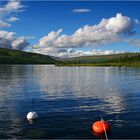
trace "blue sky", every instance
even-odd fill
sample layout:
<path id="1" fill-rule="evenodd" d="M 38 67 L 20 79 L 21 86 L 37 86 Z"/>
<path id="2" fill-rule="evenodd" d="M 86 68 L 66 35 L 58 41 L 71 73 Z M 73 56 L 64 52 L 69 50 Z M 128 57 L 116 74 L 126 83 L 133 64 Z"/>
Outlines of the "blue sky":
<path id="1" fill-rule="evenodd" d="M 137 13 L 140 13 L 140 2 L 105 2 L 107 1 L 99 2 L 95 2 L 91 1 L 85 2 L 78 2 L 71 1 L 67 2 L 63 1 L 56 1 L 58 2 L 52 1 L 53 2 L 47 1 L 24 1 L 23 4 L 27 6 L 27 7 L 25 12 L 19 13 L 20 21 L 14 23 L 11 29 L 7 29 L 10 31 L 13 31 L 18 33 L 22 35 L 29 35 L 34 36 L 37 38 L 35 40 L 39 39 L 40 37 L 45 35 L 53 30 L 57 30 L 61 28 L 63 28 L 64 32 L 67 34 L 72 34 L 76 30 L 81 27 L 87 24 L 90 25 L 98 24 L 102 18 L 108 18 L 113 17 L 117 13 L 121 12 L 123 15 L 128 16 L 132 18 L 136 18 L 140 19 L 140 15 Z M 75 9 L 81 9 L 84 8 L 82 9 L 88 8 L 86 9 L 91 9 L 91 12 L 85 13 L 73 13 L 72 10 Z M 138 27 L 139 31 L 140 33 L 140 29 Z"/>
<path id="2" fill-rule="evenodd" d="M 19 18 L 20 19 L 15 22 L 11 22 L 11 27 L 4 27 L 0 29 L 9 32 L 14 32 L 19 36 L 25 36 L 34 37 L 33 39 L 29 39 L 29 43 L 32 45 L 36 45 L 42 37 L 46 36 L 52 31 L 56 32 L 60 29 L 64 29 L 63 30 L 61 34 L 65 34 L 68 36 L 70 36 L 75 33 L 75 31 L 87 25 L 91 26 L 99 24 L 103 18 L 108 19 L 115 17 L 117 13 L 121 13 L 124 16 L 128 17 L 133 20 L 137 19 L 139 22 L 140 16 L 140 3 L 139 1 L 135 2 L 130 1 L 125 2 L 119 1 L 118 2 L 110 1 L 109 2 L 105 1 L 102 2 L 100 1 L 51 1 L 53 2 L 48 1 L 21 1 L 20 4 L 25 6 L 22 8 L 25 9 L 21 12 L 19 12 L 9 15 L 11 16 L 15 16 Z M 130 43 L 122 41 L 112 42 L 105 45 L 101 43 L 100 45 L 94 45 L 83 47 L 71 48 L 73 49 L 89 51 L 93 49 L 98 50 L 102 50 L 125 51 L 140 51 L 139 38 L 140 40 L 140 25 L 138 24 L 137 24 L 131 28 L 137 32 L 133 35 L 125 37 L 125 38 L 130 39 L 137 39 L 138 45 L 133 45 L 136 43 Z M 90 11 L 80 12 L 76 12 L 73 10 L 77 9 L 75 10 L 82 9 L 87 9 Z M 6 2 L 2 4 L 6 4 Z"/>

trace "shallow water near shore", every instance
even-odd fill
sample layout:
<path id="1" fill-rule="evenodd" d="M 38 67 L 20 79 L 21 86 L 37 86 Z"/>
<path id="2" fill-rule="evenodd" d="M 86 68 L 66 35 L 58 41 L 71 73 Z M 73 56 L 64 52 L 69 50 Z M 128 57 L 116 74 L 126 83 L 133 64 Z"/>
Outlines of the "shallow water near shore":
<path id="1" fill-rule="evenodd" d="M 112 125 L 112 133 L 108 137 L 111 139 L 119 139 L 117 138 L 126 139 L 133 139 L 140 138 L 140 73 L 140 68 L 122 67 L 123 68 L 115 67 L 59 67 L 43 65 L 1 65 L 0 68 L 0 138 L 32 138 L 36 139 L 41 138 L 51 138 L 60 139 L 64 138 L 73 139 L 97 139 L 97 137 L 93 135 L 91 128 L 93 122 L 100 119 L 101 117 Z M 39 116 L 39 118 L 33 123 L 27 121 L 26 116 L 28 112 L 32 110 L 32 98 L 36 98 L 35 109 Z"/>

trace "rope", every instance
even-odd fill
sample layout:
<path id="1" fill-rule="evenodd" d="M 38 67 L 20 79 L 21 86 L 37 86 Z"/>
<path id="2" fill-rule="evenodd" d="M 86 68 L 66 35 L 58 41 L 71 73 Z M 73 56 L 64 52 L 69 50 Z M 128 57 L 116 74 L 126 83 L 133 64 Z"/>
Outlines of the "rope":
<path id="1" fill-rule="evenodd" d="M 103 127 L 105 134 L 106 140 L 108 140 L 107 132 L 106 132 L 104 124 L 104 121 L 101 117 L 101 121 L 103 125 Z"/>

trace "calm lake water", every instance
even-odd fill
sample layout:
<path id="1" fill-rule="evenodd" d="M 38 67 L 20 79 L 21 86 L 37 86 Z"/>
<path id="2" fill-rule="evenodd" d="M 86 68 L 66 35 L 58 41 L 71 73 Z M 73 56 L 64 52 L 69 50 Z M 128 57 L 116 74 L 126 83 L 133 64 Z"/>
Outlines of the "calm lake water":
<path id="1" fill-rule="evenodd" d="M 112 133 L 108 136 L 110 139 L 125 138 L 129 138 L 133 139 L 140 138 L 140 68 L 134 68 L 102 67 L 60 67 L 40 65 L 8 65 L 4 66 L 0 66 L 0 138 L 53 138 L 58 139 L 67 138 L 84 139 L 82 138 L 97 139 L 97 137 L 93 135 L 91 128 L 93 121 L 100 120 L 101 116 L 111 124 L 112 128 Z M 29 123 L 26 119 L 27 113 L 32 110 L 32 98 L 36 98 L 35 110 L 38 112 L 39 118 L 33 123 Z"/>

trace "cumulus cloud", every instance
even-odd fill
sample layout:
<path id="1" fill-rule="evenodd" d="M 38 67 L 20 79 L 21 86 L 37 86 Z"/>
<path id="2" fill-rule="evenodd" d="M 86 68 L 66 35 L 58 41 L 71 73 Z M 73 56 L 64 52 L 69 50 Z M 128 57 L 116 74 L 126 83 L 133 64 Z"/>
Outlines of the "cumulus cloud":
<path id="1" fill-rule="evenodd" d="M 91 11 L 91 9 L 73 9 L 72 12 L 77 13 L 86 13 Z"/>
<path id="2" fill-rule="evenodd" d="M 15 34 L 17 33 L 5 31 L 0 31 L 0 47 L 19 50 L 24 50 L 29 46 L 28 39 L 30 38 L 26 37 L 22 37 L 24 36 L 19 37 Z"/>
<path id="3" fill-rule="evenodd" d="M 2 5 L 0 5 L 0 28 L 6 27 L 10 27 L 11 26 L 10 22 L 14 22 L 20 19 L 17 19 L 19 18 L 13 16 L 15 14 L 24 10 L 25 6 L 23 4 L 22 6 L 19 0 L 10 0 L 6 3 L 8 4 Z M 11 16 L 12 15 L 12 18 Z"/>
<path id="4" fill-rule="evenodd" d="M 131 36 L 137 32 L 134 29 L 134 25 L 138 23 L 138 21 L 128 18 L 130 17 L 124 16 L 120 13 L 117 13 L 115 17 L 112 17 L 108 19 L 102 19 L 99 24 L 91 26 L 87 25 L 78 29 L 71 35 L 62 34 L 62 29 L 60 29 L 57 31 L 53 31 L 48 34 L 40 39 L 38 44 L 33 47 L 33 51 L 35 51 L 39 53 L 48 54 L 54 54 L 52 55 L 59 53 L 60 54 L 68 53 L 68 49 L 71 48 L 76 48 L 89 47 L 105 45 L 118 42 L 123 40 L 124 39 L 129 36 Z"/>
<path id="5" fill-rule="evenodd" d="M 59 30 L 55 32 L 55 31 L 50 32 L 48 35 L 41 38 L 38 45 L 41 47 L 42 46 L 44 46 L 44 44 L 51 47 L 52 45 L 53 47 L 54 40 L 56 40 L 59 36 L 62 31 L 62 29 L 59 29 Z"/>
<path id="6" fill-rule="evenodd" d="M 6 27 L 10 27 L 11 26 L 11 22 L 14 22 L 20 19 L 18 18 L 13 15 L 19 12 L 23 11 L 25 6 L 21 4 L 19 0 L 9 0 L 6 4 L 6 1 L 2 3 L 1 1 L 0 12 L 0 28 Z M 4 30 L 0 30 L 0 47 L 13 49 L 20 50 L 26 50 L 26 49 L 29 45 L 29 41 L 28 43 L 29 37 L 23 36 L 18 37 L 16 34 L 17 33 L 5 31 Z"/>
<path id="7" fill-rule="evenodd" d="M 88 25 L 83 26 L 85 27 L 80 28 L 74 33 L 70 36 L 63 34 L 61 36 L 62 30 L 62 29 L 59 30 L 55 32 L 56 31 L 53 31 L 46 36 L 42 37 L 39 42 L 38 46 L 41 47 L 58 47 L 62 48 L 71 47 L 73 48 L 78 47 L 82 47 L 98 45 L 102 45 L 110 43 L 117 42 L 120 38 L 121 34 L 123 36 L 127 36 L 132 35 L 136 32 L 133 29 L 133 21 L 128 17 L 124 16 L 120 13 L 119 12 L 116 16 L 109 19 L 102 19 L 100 23 L 97 25 L 90 26 Z"/>

